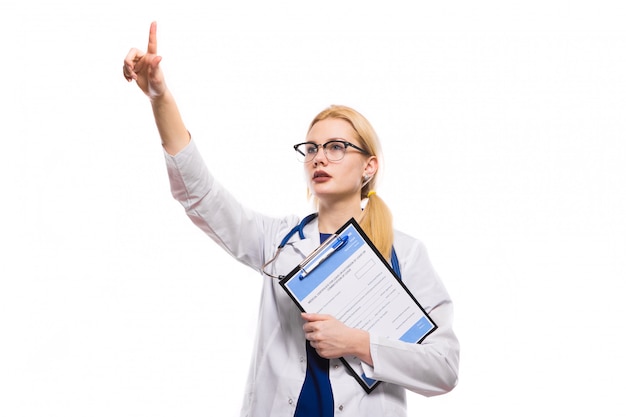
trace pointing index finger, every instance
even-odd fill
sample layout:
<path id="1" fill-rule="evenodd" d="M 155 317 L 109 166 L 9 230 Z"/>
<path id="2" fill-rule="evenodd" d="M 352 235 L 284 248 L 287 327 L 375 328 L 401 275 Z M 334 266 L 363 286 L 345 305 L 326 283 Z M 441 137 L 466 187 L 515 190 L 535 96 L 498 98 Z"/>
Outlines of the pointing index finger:
<path id="1" fill-rule="evenodd" d="M 147 49 L 147 53 L 150 54 L 156 54 L 157 52 L 157 47 L 156 26 L 157 28 L 156 22 L 152 22 L 150 28 L 149 36 L 149 40 Z"/>

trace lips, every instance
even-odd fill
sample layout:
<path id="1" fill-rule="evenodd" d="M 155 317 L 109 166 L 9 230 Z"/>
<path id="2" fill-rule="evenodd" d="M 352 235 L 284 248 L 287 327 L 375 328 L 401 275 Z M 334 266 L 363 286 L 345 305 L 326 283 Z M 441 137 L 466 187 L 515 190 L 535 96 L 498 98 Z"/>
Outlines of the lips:
<path id="1" fill-rule="evenodd" d="M 331 177 L 329 174 L 322 170 L 318 170 L 314 172 L 313 177 L 313 181 L 325 181 L 326 179 L 330 179 Z"/>

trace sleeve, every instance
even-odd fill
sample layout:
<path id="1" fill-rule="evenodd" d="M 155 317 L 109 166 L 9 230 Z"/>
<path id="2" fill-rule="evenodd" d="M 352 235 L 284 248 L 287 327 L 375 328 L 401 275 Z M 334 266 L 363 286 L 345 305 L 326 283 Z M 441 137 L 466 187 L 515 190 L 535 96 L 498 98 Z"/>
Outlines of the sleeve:
<path id="1" fill-rule="evenodd" d="M 173 156 L 164 151 L 172 195 L 184 208 L 191 221 L 232 256 L 241 262 L 259 271 L 266 256 L 266 243 L 274 236 L 278 236 L 291 219 L 281 219 L 264 216 L 243 206 L 222 186 L 211 175 L 193 140 L 182 150 Z"/>
<path id="2" fill-rule="evenodd" d="M 420 344 L 412 344 L 375 335 L 370 335 L 370 347 L 373 365 L 362 364 L 367 377 L 399 385 L 424 396 L 434 396 L 450 392 L 457 384 L 460 353 L 460 345 L 452 329 L 453 305 L 447 292 L 431 264 L 425 248 L 421 242 L 414 240 L 407 248 L 396 247 L 401 265 L 403 282 L 437 325 L 437 329 Z"/>

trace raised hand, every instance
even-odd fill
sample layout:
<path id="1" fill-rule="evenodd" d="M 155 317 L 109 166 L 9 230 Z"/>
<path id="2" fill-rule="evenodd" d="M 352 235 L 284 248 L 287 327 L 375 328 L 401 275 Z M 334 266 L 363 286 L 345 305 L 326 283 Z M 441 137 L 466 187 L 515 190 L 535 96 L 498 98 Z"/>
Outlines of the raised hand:
<path id="1" fill-rule="evenodd" d="M 128 52 L 123 65 L 123 73 L 126 80 L 130 82 L 135 80 L 140 88 L 150 99 L 155 120 L 163 146 L 169 154 L 174 155 L 184 148 L 190 141 L 190 136 L 185 126 L 173 96 L 166 86 L 163 73 L 159 65 L 162 59 L 157 53 L 156 22 L 152 22 L 150 27 L 148 47 L 146 52 L 133 48 Z"/>
<path id="2" fill-rule="evenodd" d="M 140 88 L 149 98 L 153 99 L 161 96 L 165 93 L 166 89 L 163 72 L 161 70 L 159 65 L 163 57 L 157 55 L 156 22 L 152 22 L 150 28 L 148 45 L 146 53 L 136 48 L 131 48 L 124 61 L 123 72 L 125 79 L 130 82 L 134 79 Z"/>

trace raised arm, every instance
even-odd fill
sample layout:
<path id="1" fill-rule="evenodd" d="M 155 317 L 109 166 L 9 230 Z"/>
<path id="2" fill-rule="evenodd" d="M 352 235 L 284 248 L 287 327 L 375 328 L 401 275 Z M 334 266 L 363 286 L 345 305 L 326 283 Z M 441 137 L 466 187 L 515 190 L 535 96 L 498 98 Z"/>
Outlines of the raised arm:
<path id="1" fill-rule="evenodd" d="M 138 86 L 150 99 L 156 124 L 165 150 L 171 155 L 175 155 L 189 143 L 190 137 L 181 116 L 173 96 L 167 87 L 160 65 L 162 57 L 157 55 L 156 22 L 152 22 L 150 27 L 148 47 L 146 53 L 133 47 L 129 52 L 124 60 L 123 73 L 126 80 L 130 82 L 135 80 Z"/>

